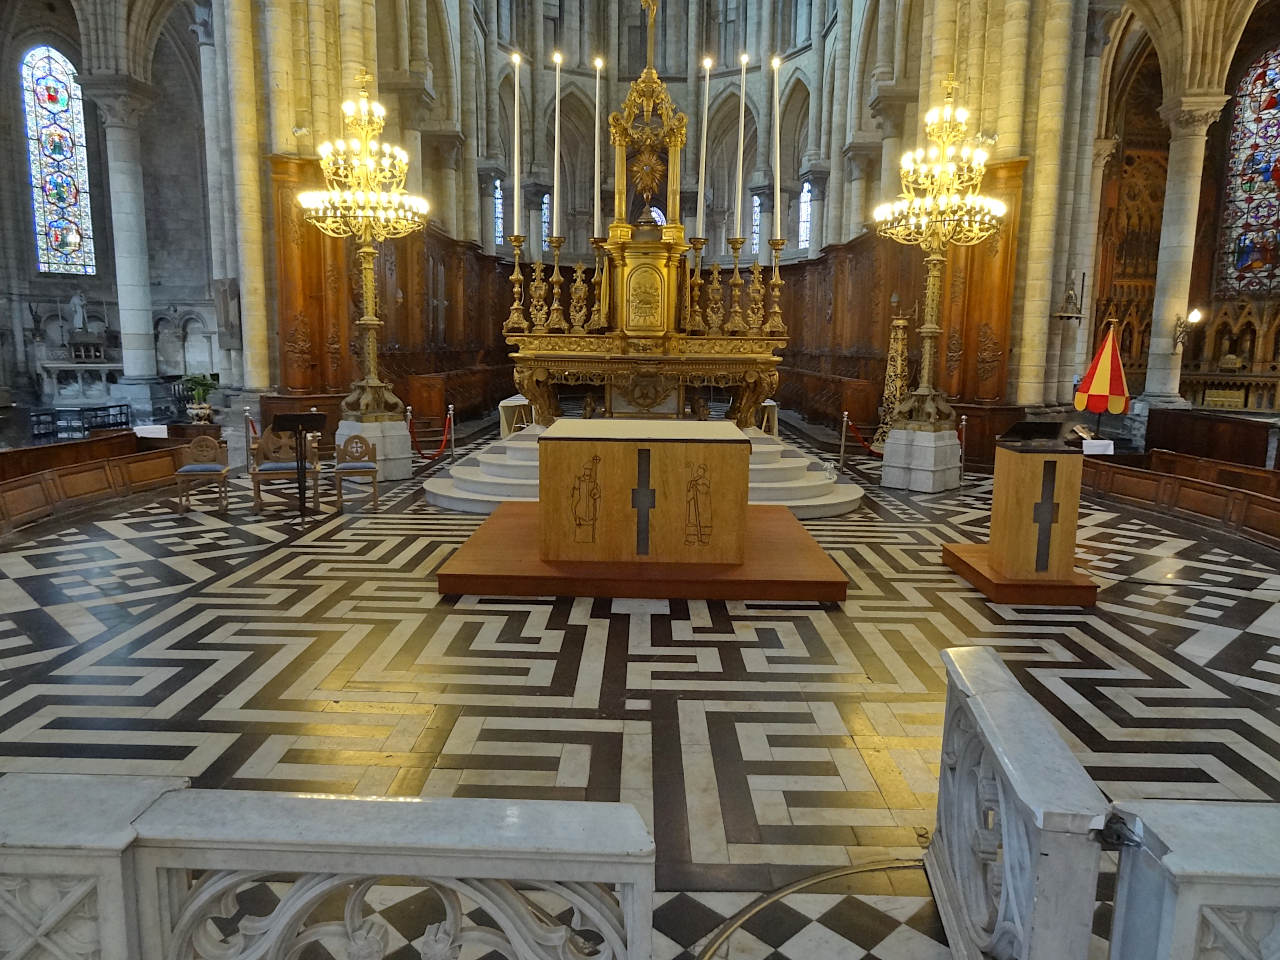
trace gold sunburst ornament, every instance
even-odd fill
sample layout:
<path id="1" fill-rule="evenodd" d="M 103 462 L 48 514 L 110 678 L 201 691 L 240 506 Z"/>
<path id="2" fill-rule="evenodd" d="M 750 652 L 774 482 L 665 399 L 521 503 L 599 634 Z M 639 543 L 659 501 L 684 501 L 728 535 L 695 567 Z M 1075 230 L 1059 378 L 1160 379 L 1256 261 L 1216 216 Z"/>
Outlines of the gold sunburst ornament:
<path id="1" fill-rule="evenodd" d="M 656 151 L 651 146 L 644 146 L 630 162 L 629 171 L 638 192 L 645 198 L 646 204 L 650 203 L 651 199 L 658 191 L 666 172 L 666 165 Z"/>
<path id="2" fill-rule="evenodd" d="M 402 148 L 377 140 L 385 124 L 386 108 L 369 98 L 367 86 L 374 78 L 363 72 L 355 78 L 360 87 L 357 101 L 348 101 L 341 105 L 350 137 L 320 144 L 318 152 L 327 190 L 303 191 L 297 197 L 307 220 L 329 236 L 355 238 L 361 271 L 364 315 L 356 322 L 365 334 L 363 377 L 341 404 L 343 418 L 368 421 L 400 419 L 405 406 L 379 377 L 377 354 L 377 330 L 383 325 L 376 315 L 374 263 L 379 242 L 402 237 L 423 228 L 430 208 L 426 200 L 404 190 L 410 156 Z"/>

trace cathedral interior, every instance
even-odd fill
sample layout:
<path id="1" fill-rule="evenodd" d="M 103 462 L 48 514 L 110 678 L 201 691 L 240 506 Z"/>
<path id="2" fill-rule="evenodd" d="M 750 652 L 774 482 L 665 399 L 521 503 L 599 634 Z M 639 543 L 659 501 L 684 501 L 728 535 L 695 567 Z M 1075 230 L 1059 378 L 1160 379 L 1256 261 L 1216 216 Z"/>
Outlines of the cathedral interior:
<path id="1" fill-rule="evenodd" d="M 807 960 L 1275 960 L 1280 945 L 1280 0 L 148 0 L 0 0 L 0 276 L 0 959 Z M 599 444 L 557 473 L 548 451 L 568 441 Z M 641 445 L 624 477 L 608 453 Z M 1014 471 L 1034 457 L 1038 473 L 1014 493 Z M 565 542 L 548 554 L 558 496 Z M 980 571 L 958 552 L 991 543 Z M 1008 574 L 1021 543 L 1032 573 Z"/>

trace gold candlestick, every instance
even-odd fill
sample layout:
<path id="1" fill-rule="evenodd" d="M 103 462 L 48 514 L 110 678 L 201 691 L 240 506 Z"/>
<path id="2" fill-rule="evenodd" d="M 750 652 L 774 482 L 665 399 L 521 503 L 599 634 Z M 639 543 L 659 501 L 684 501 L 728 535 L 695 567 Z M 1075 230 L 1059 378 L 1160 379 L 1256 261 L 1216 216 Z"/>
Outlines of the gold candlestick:
<path id="1" fill-rule="evenodd" d="M 586 327 L 588 333 L 598 331 L 607 327 L 603 312 L 602 294 L 606 260 L 604 246 L 605 238 L 592 238 L 591 243 L 595 252 L 595 268 L 592 282 L 593 294 L 593 303 L 591 308 L 590 317 Z"/>
<path id="2" fill-rule="evenodd" d="M 687 333 L 706 333 L 706 328 L 701 303 L 701 289 L 703 285 L 702 274 L 702 250 L 706 242 L 706 238 L 695 238 L 688 239 L 693 252 L 693 266 L 688 291 L 690 305 L 686 327 Z"/>
<path id="3" fill-rule="evenodd" d="M 550 279 L 552 291 L 552 295 L 549 319 L 547 326 L 550 332 L 566 332 L 568 328 L 565 318 L 565 313 L 561 299 L 561 288 L 563 280 L 560 270 L 560 253 L 565 241 L 565 237 L 549 237 L 548 242 L 553 252 L 553 266 Z"/>
<path id="4" fill-rule="evenodd" d="M 573 281 L 570 287 L 570 305 L 569 312 L 571 333 L 577 335 L 585 334 L 586 330 L 584 325 L 588 317 L 587 294 L 588 287 L 585 278 L 585 266 L 579 261 L 573 271 Z"/>
<path id="5" fill-rule="evenodd" d="M 772 252 L 772 274 L 769 282 L 770 300 L 767 316 L 767 320 L 764 326 L 764 334 L 768 336 L 787 336 L 787 328 L 783 319 L 781 301 L 781 295 L 784 282 L 781 277 L 779 266 L 780 254 L 785 245 L 785 238 L 773 238 L 769 241 Z"/>
<path id="6" fill-rule="evenodd" d="M 503 333 L 522 333 L 528 331 L 528 322 L 523 301 L 523 276 L 520 266 L 520 253 L 525 237 L 521 235 L 513 235 L 508 238 L 513 250 L 513 271 L 510 278 L 512 286 L 512 302 L 507 320 L 503 328 Z"/>
<path id="7" fill-rule="evenodd" d="M 733 262 L 733 273 L 729 282 L 730 291 L 729 298 L 728 322 L 724 325 L 724 332 L 731 334 L 742 333 L 746 331 L 746 325 L 743 320 L 742 293 L 744 282 L 740 272 L 740 252 L 746 240 L 742 237 L 727 239 L 732 252 Z"/>
<path id="8" fill-rule="evenodd" d="M 909 315 L 896 313 L 892 316 L 886 360 L 886 367 L 881 408 L 881 417 L 872 444 L 873 449 L 882 450 L 889 433 L 894 427 L 897 410 L 907 395 L 907 347 Z M 892 298 L 896 308 L 897 294 Z"/>

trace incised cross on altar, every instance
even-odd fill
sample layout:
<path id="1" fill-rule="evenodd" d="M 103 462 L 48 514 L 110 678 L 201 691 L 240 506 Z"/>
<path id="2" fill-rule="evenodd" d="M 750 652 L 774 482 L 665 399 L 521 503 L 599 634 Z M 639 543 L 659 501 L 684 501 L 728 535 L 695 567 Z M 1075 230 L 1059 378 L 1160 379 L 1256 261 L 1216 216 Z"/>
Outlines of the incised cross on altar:
<path id="1" fill-rule="evenodd" d="M 637 451 L 637 487 L 632 491 L 631 504 L 637 512 L 636 545 L 636 554 L 642 556 L 649 555 L 650 511 L 656 507 L 656 490 L 651 487 L 650 478 L 650 449 L 642 448 Z"/>
<path id="2" fill-rule="evenodd" d="M 1046 460 L 1043 465 L 1041 500 L 1033 506 L 1033 521 L 1038 527 L 1035 567 L 1036 572 L 1042 572 L 1048 569 L 1053 526 L 1058 522 L 1060 506 L 1054 499 L 1056 484 L 1056 461 Z"/>

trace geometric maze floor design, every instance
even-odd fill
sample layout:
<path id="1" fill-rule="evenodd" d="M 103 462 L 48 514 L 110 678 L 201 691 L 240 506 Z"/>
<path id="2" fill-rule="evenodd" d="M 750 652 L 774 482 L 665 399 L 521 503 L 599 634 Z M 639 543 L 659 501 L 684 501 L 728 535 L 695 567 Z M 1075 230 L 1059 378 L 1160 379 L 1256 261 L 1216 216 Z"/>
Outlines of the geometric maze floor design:
<path id="1" fill-rule="evenodd" d="M 35 526 L 0 547 L 0 771 L 181 774 L 198 786 L 386 795 L 619 800 L 635 804 L 655 834 L 663 916 L 729 914 L 756 895 L 822 870 L 885 859 L 918 860 L 933 828 L 945 686 L 938 651 L 961 643 L 991 646 L 1054 718 L 1069 745 L 1109 798 L 1280 799 L 1280 556 L 1206 529 L 1085 498 L 1077 559 L 1101 584 L 1098 607 L 1087 611 L 990 604 L 940 563 L 941 543 L 986 539 L 991 480 L 972 477 L 959 492 L 909 496 L 879 489 L 873 462 L 857 461 L 868 498 L 854 515 L 805 523 L 851 579 L 844 604 L 439 596 L 433 572 L 483 518 L 440 511 L 421 500 L 420 480 L 440 466 L 420 464 L 414 480 L 384 487 L 379 507 L 331 511 L 301 529 L 281 487 L 256 517 L 247 481 L 234 481 L 230 512 L 218 515 L 209 495 L 180 517 L 167 499 Z M 795 945 L 776 942 L 784 921 L 742 933 L 732 955 L 752 959 L 803 956 L 946 957 L 939 931 L 916 915 L 931 903 L 922 870 L 861 874 L 790 916 Z M 662 960 L 696 949 L 692 928 L 667 936 Z M 840 915 L 893 918 L 841 926 Z"/>

